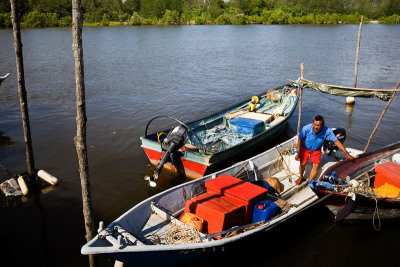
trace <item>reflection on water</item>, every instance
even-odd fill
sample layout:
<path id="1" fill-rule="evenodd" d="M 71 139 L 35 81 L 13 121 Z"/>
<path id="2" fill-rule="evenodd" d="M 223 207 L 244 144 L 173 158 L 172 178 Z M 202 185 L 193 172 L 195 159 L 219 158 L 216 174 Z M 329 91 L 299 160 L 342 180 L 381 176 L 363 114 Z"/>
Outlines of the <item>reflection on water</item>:
<path id="1" fill-rule="evenodd" d="M 353 83 L 355 48 L 359 25 L 300 26 L 249 25 L 245 26 L 206 26 L 85 28 L 83 34 L 88 125 L 87 134 L 89 166 L 93 203 L 96 219 L 109 223 L 137 203 L 156 193 L 186 181 L 185 177 L 173 175 L 163 170 L 156 189 L 150 188 L 143 178 L 152 168 L 140 146 L 139 137 L 144 135 L 146 123 L 154 116 L 167 115 L 189 122 L 214 113 L 242 100 L 295 79 L 300 75 L 300 63 L 304 62 L 306 79 L 324 83 L 349 86 Z M 85 243 L 79 173 L 75 147 L 72 140 L 76 132 L 75 85 L 71 29 L 23 29 L 25 77 L 28 96 L 33 146 L 36 167 L 51 173 L 60 179 L 59 187 L 43 189 L 39 202 L 45 215 L 41 215 L 32 198 L 15 199 L 7 206 L 0 206 L 0 228 L 5 229 L 19 229 L 18 233 L 2 230 L 0 250 L 16 259 L 3 265 L 34 266 L 87 266 L 87 257 L 79 255 L 80 247 Z M 349 248 L 362 246 L 363 250 L 353 252 L 348 261 L 353 262 L 368 255 L 373 255 L 388 262 L 397 262 L 397 253 L 385 244 L 400 234 L 399 229 L 384 223 L 380 234 L 375 234 L 372 226 L 361 227 L 351 226 L 330 228 L 333 217 L 321 206 L 263 236 L 287 250 L 273 249 L 276 264 L 318 266 L 331 262 L 340 263 L 327 256 L 326 247 L 336 255 L 342 255 L 342 247 Z M 358 99 L 353 107 L 345 106 L 345 97 L 335 97 L 304 89 L 302 108 L 302 126 L 310 122 L 315 114 L 324 115 L 327 126 L 347 128 L 346 146 L 363 149 L 386 103 L 376 99 Z M 19 107 L 12 30 L 0 30 L 0 72 L 10 72 L 10 76 L 0 89 L 0 163 L 12 173 L 20 173 L 26 169 L 24 140 Z M 392 45 L 400 43 L 400 25 L 364 25 L 358 79 L 359 88 L 394 88 L 400 74 L 400 46 Z M 370 146 L 370 150 L 398 141 L 400 129 L 398 114 L 400 99 L 394 98 Z M 286 130 L 271 146 L 296 134 L 297 126 L 297 110 L 289 120 Z M 265 240 L 259 239 L 257 245 L 258 250 L 250 243 L 239 250 L 242 255 L 265 252 Z M 265 267 L 265 261 L 254 256 L 248 265 Z M 235 259 L 222 257 L 215 261 L 235 265 Z M 113 266 L 113 262 L 101 258 L 101 266 Z M 264 146 L 252 152 L 257 153 L 269 148 Z M 165 128 L 160 121 L 155 130 Z M 20 257 L 20 251 L 26 252 L 26 257 Z M 375 240 L 379 240 L 380 247 L 376 248 Z"/>
<path id="2" fill-rule="evenodd" d="M 0 130 L 0 147 L 14 144 L 15 142 L 11 140 L 11 138 L 7 136 L 4 136 L 4 132 L 1 132 Z"/>
<path id="3" fill-rule="evenodd" d="M 346 104 L 345 108 L 346 110 L 347 115 L 348 113 L 347 122 L 346 129 L 349 130 L 351 130 L 353 121 L 353 116 L 354 104 Z"/>

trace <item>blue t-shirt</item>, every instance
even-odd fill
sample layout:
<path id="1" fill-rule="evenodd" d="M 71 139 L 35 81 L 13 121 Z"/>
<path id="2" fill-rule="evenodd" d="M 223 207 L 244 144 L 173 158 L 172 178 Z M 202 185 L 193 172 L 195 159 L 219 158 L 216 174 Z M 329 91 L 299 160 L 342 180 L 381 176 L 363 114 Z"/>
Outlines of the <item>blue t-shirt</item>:
<path id="1" fill-rule="evenodd" d="M 305 126 L 301 129 L 301 130 L 298 137 L 302 140 L 302 146 L 308 149 L 312 152 L 321 149 L 322 146 L 325 139 L 328 138 L 330 141 L 335 142 L 338 140 L 334 133 L 333 132 L 329 127 L 325 126 L 323 126 L 320 132 L 316 135 L 313 129 L 313 124 L 309 124 Z"/>

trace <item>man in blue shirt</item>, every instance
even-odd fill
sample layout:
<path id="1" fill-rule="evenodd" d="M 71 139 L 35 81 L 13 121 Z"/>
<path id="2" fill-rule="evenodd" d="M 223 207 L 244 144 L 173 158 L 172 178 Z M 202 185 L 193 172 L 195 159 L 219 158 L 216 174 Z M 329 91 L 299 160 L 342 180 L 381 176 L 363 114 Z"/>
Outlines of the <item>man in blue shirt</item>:
<path id="1" fill-rule="evenodd" d="M 297 153 L 295 157 L 296 160 L 300 160 L 299 173 L 300 173 L 299 178 L 294 182 L 299 185 L 303 179 L 305 168 L 310 158 L 311 158 L 312 167 L 308 181 L 312 180 L 316 176 L 319 166 L 321 162 L 321 155 L 322 153 L 321 148 L 325 139 L 327 139 L 335 143 L 336 146 L 345 153 L 345 159 L 352 159 L 353 157 L 348 153 L 346 149 L 342 144 L 336 137 L 331 129 L 324 125 L 324 118 L 320 115 L 318 115 L 313 118 L 313 123 L 307 125 L 302 128 L 298 136 Z"/>

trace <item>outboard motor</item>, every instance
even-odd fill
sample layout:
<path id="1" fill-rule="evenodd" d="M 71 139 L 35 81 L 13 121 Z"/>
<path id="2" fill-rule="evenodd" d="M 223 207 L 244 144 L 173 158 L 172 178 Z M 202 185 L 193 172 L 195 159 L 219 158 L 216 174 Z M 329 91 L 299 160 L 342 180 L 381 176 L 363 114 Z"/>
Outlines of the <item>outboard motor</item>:
<path id="1" fill-rule="evenodd" d="M 152 177 L 146 176 L 145 175 L 145 180 L 150 180 L 149 183 L 151 187 L 155 187 L 156 185 L 155 180 L 158 179 L 158 175 L 159 175 L 165 163 L 172 153 L 177 150 L 183 146 L 187 137 L 187 128 L 181 125 L 178 125 L 170 131 L 167 137 L 163 140 L 161 145 L 163 150 L 167 150 L 166 151 L 164 155 L 155 169 Z"/>
<path id="2" fill-rule="evenodd" d="M 327 139 L 325 139 L 323 145 L 323 149 L 324 151 L 328 151 L 328 155 L 330 155 L 333 153 L 331 152 L 336 152 L 338 149 L 338 147 L 331 141 Z M 346 130 L 343 128 L 332 128 L 332 130 L 335 135 L 339 141 L 343 144 L 346 138 Z"/>

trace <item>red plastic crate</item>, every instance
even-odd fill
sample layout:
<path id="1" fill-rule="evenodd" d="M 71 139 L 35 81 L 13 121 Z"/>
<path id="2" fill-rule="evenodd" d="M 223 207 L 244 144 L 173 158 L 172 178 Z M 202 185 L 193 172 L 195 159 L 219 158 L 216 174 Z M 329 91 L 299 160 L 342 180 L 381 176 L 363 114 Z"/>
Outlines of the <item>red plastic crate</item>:
<path id="1" fill-rule="evenodd" d="M 376 176 L 375 177 L 374 185 L 375 187 L 379 187 L 385 184 L 386 183 L 393 185 L 400 188 L 400 165 L 397 164 L 393 162 L 385 162 L 387 163 L 380 164 L 375 167 Z"/>
<path id="2" fill-rule="evenodd" d="M 185 212 L 190 212 L 195 214 L 204 220 L 204 225 L 203 230 L 208 232 L 208 234 L 216 233 L 230 228 L 236 226 L 243 225 L 244 216 L 245 212 L 245 207 L 242 205 L 231 201 L 225 197 L 217 194 L 207 193 L 198 196 L 187 201 L 185 205 Z"/>
<path id="3" fill-rule="evenodd" d="M 259 202 L 265 199 L 267 194 L 267 189 L 242 180 L 228 175 L 222 175 L 206 182 L 205 185 L 207 189 L 207 192 L 211 193 L 220 194 L 228 198 L 228 199 L 244 205 L 245 207 L 245 218 L 244 223 L 246 224 L 251 223 L 253 211 L 254 206 Z"/>

